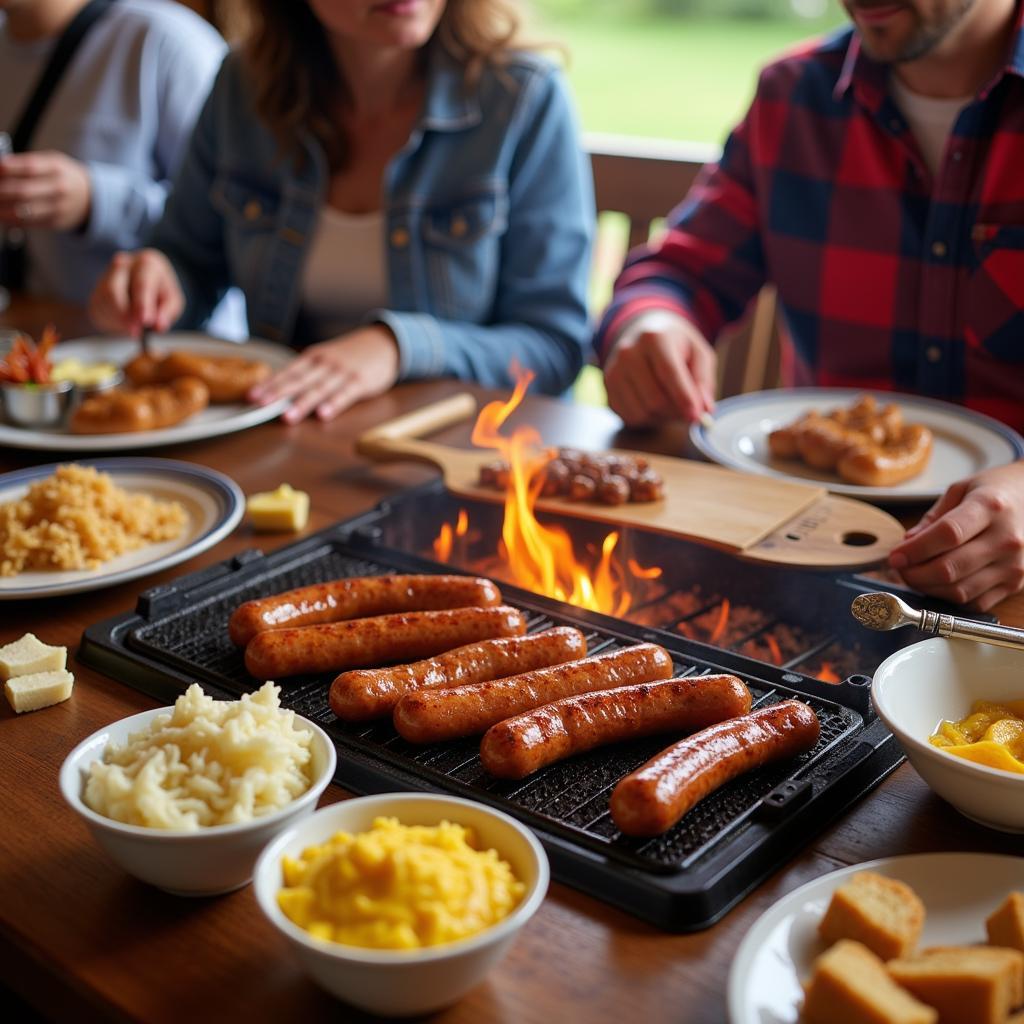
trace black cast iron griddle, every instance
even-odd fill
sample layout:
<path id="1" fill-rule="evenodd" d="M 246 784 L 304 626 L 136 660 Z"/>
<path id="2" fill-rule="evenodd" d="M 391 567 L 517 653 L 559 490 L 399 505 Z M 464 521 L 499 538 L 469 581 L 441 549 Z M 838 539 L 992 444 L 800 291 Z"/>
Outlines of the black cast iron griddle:
<path id="1" fill-rule="evenodd" d="M 442 792 L 473 799 L 507 812 L 534 829 L 546 847 L 556 879 L 668 930 L 697 930 L 712 924 L 902 761 L 897 743 L 870 709 L 868 676 L 852 676 L 834 685 L 656 629 L 640 627 L 503 585 L 505 600 L 525 611 L 531 632 L 563 624 L 583 629 L 591 654 L 646 641 L 658 641 L 672 652 L 678 675 L 733 671 L 751 688 L 756 708 L 795 696 L 813 706 L 822 724 L 820 743 L 806 755 L 735 780 L 700 803 L 665 835 L 645 841 L 623 837 L 608 814 L 608 798 L 614 783 L 673 741 L 671 737 L 656 737 L 593 751 L 516 782 L 494 780 L 483 771 L 473 739 L 422 747 L 406 744 L 387 722 L 370 725 L 341 723 L 329 709 L 327 697 L 332 676 L 295 678 L 282 684 L 282 703 L 320 725 L 332 736 L 338 752 L 337 783 L 354 794 L 406 790 Z M 398 572 L 450 572 L 452 568 L 376 544 L 363 518 L 334 526 L 267 555 L 254 550 L 140 594 L 136 610 L 90 626 L 82 636 L 79 660 L 168 704 L 195 680 L 217 698 L 236 697 L 261 685 L 244 670 L 242 652 L 227 640 L 228 616 L 242 601 L 337 577 Z"/>

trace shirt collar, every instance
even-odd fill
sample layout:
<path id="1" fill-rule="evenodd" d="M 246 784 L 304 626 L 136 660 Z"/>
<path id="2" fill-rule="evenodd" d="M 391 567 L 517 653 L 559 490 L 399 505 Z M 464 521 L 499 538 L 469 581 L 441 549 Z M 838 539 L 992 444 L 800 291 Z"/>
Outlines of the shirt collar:
<path id="1" fill-rule="evenodd" d="M 465 67 L 457 61 L 438 40 L 431 44 L 427 59 L 427 92 L 422 113 L 418 125 L 421 130 L 456 131 L 472 127 L 481 121 L 481 112 L 478 97 L 474 92 L 466 88 Z"/>
<path id="2" fill-rule="evenodd" d="M 838 102 L 852 89 L 856 98 L 870 110 L 877 112 L 885 99 L 888 66 L 872 60 L 863 52 L 858 34 L 850 27 L 850 37 L 845 58 L 833 94 Z M 983 98 L 1006 73 L 1024 77 L 1024 2 L 1018 4 L 1015 20 L 1015 25 L 1005 65 L 981 91 Z"/>

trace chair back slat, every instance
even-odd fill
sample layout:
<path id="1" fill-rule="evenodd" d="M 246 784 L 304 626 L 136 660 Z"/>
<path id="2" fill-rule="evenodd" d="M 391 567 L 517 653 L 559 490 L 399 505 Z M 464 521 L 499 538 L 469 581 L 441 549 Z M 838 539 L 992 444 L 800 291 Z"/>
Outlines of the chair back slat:
<path id="1" fill-rule="evenodd" d="M 591 285 L 591 305 L 597 316 L 611 298 L 613 284 L 627 252 L 664 231 L 664 216 L 682 200 L 706 162 L 717 159 L 719 151 L 712 146 L 589 134 L 584 140 L 591 157 L 598 215 L 598 228 Z M 777 299 L 773 285 L 765 286 L 742 321 L 726 329 L 716 345 L 719 357 L 719 397 L 776 386 L 778 371 Z"/>

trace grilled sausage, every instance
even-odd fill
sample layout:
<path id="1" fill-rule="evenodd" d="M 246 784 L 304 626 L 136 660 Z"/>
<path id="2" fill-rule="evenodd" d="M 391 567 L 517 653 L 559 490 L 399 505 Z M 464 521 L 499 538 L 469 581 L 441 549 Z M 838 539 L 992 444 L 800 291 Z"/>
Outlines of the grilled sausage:
<path id="1" fill-rule="evenodd" d="M 520 779 L 551 763 L 603 745 L 668 731 L 689 732 L 749 712 L 752 698 L 746 686 L 735 676 L 723 674 L 696 678 L 684 678 L 637 684 L 565 698 L 493 725 L 483 737 L 480 750 L 481 763 L 489 773 L 499 778 Z"/>
<path id="2" fill-rule="evenodd" d="M 797 444 L 800 431 L 811 418 L 819 415 L 815 410 L 811 410 L 790 424 L 772 430 L 768 435 L 768 445 L 770 454 L 776 458 L 792 459 L 800 457 L 800 452 Z"/>
<path id="3" fill-rule="evenodd" d="M 837 471 L 844 480 L 864 486 L 890 486 L 912 478 L 922 472 L 930 458 L 933 439 L 931 431 L 922 425 L 914 424 L 903 427 L 891 443 L 881 445 L 873 443 L 857 445 L 847 450 L 840 458 L 837 465 Z"/>
<path id="4" fill-rule="evenodd" d="M 498 606 L 501 602 L 501 592 L 489 579 L 455 575 L 389 575 L 374 577 L 352 577 L 299 588 L 266 598 L 249 601 L 236 608 L 229 621 L 229 637 L 237 646 L 245 646 L 258 632 L 286 627 L 305 626 L 396 612 L 437 610 L 471 606 L 478 607 Z"/>
<path id="5" fill-rule="evenodd" d="M 817 717 L 809 706 L 793 699 L 709 727 L 673 745 L 621 780 L 613 791 L 610 802 L 611 815 L 617 827 L 626 835 L 653 836 L 667 831 L 700 800 L 732 779 L 767 763 L 792 757 L 811 749 L 817 743 L 820 727 Z"/>
<path id="6" fill-rule="evenodd" d="M 175 350 L 160 358 L 143 353 L 125 365 L 124 371 L 128 380 L 136 386 L 167 383 L 186 376 L 198 378 L 206 384 L 210 393 L 210 400 L 215 403 L 234 403 L 246 401 L 247 391 L 270 376 L 271 369 L 267 363 L 238 356 L 205 356 L 198 353 Z"/>
<path id="7" fill-rule="evenodd" d="M 796 433 L 796 443 L 800 455 L 807 464 L 815 469 L 834 471 L 840 459 L 847 450 L 854 446 L 873 443 L 868 432 L 841 425 L 835 419 L 816 416 L 810 416 Z"/>
<path id="8" fill-rule="evenodd" d="M 352 671 L 341 674 L 333 682 L 330 692 L 330 707 L 339 718 L 349 721 L 363 721 L 391 714 L 400 698 L 407 693 L 427 689 L 459 686 L 508 676 L 581 658 L 586 655 L 586 640 L 579 630 L 569 627 L 558 627 L 529 636 L 495 638 L 460 647 L 430 659 L 394 667 Z"/>
<path id="9" fill-rule="evenodd" d="M 265 631 L 252 638 L 245 651 L 245 668 L 254 677 L 265 680 L 297 675 L 415 659 L 433 655 L 475 641 L 494 637 L 523 635 L 526 621 L 518 610 L 507 606 L 398 613 L 311 626 Z"/>
<path id="10" fill-rule="evenodd" d="M 196 378 L 185 377 L 166 384 L 129 391 L 116 389 L 90 396 L 71 414 L 70 425 L 72 432 L 82 434 L 138 432 L 170 427 L 205 409 L 209 403 L 209 392 L 204 383 Z"/>
<path id="11" fill-rule="evenodd" d="M 639 645 L 505 678 L 458 687 L 429 690 L 404 696 L 395 707 L 394 725 L 403 738 L 413 743 L 429 743 L 482 733 L 496 723 L 555 700 L 576 694 L 671 677 L 673 669 L 671 657 L 664 648 L 653 644 Z"/>

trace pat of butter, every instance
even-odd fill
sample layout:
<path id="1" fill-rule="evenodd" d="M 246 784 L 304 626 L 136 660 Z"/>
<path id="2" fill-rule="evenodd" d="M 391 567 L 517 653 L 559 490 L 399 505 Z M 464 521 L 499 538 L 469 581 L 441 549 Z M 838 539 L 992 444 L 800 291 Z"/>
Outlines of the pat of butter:
<path id="1" fill-rule="evenodd" d="M 64 670 L 66 666 L 67 650 L 64 646 L 53 646 L 42 643 L 33 633 L 27 633 L 18 640 L 0 647 L 0 681 L 4 681 L 17 677 L 32 674 Z"/>
<path id="2" fill-rule="evenodd" d="M 308 521 L 310 503 L 308 494 L 294 489 L 284 482 L 274 491 L 254 494 L 247 499 L 247 509 L 252 526 L 256 531 L 299 531 L 305 528 Z"/>
<path id="3" fill-rule="evenodd" d="M 16 713 L 29 712 L 54 705 L 70 698 L 72 692 L 74 677 L 70 672 L 63 669 L 24 675 L 8 680 L 4 686 L 5 694 L 10 705 Z"/>
<path id="4" fill-rule="evenodd" d="M 117 367 L 111 363 L 84 364 L 78 358 L 70 358 L 58 362 L 51 371 L 51 379 L 56 381 L 69 380 L 81 386 L 90 386 L 99 384 L 117 375 Z"/>

